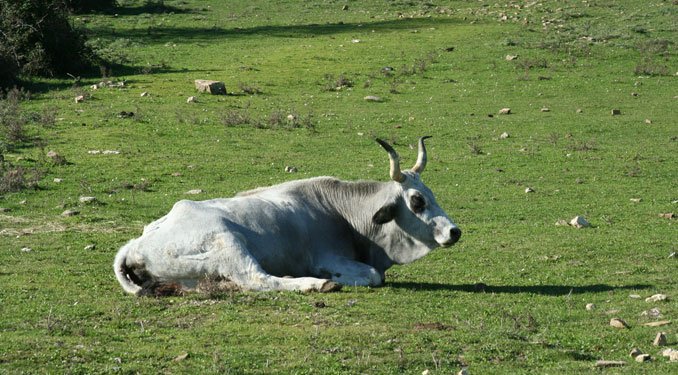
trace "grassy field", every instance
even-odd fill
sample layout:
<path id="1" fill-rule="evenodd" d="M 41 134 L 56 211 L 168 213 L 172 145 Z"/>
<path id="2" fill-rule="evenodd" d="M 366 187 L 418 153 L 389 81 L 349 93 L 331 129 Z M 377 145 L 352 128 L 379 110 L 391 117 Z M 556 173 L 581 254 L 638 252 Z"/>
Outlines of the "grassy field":
<path id="1" fill-rule="evenodd" d="M 87 30 L 91 45 L 119 65 L 99 76 L 70 80 L 37 80 L 30 85 L 31 98 L 20 103 L 18 109 L 32 119 L 25 128 L 32 139 L 4 153 L 5 165 L 43 170 L 37 188 L 3 194 L 0 199 L 0 373 L 363 373 L 450 374 L 467 367 L 471 374 L 518 373 L 556 374 L 596 372 L 596 360 L 623 360 L 627 364 L 601 372 L 667 374 L 678 369 L 651 343 L 660 330 L 667 333 L 669 347 L 678 348 L 675 219 L 663 215 L 677 211 L 676 24 L 678 6 L 670 1 L 425 2 L 421 1 L 183 1 L 122 1 L 117 13 L 74 16 L 74 24 Z M 408 167 L 417 155 L 411 147 L 420 135 L 430 135 L 428 169 L 422 177 L 465 234 L 453 248 L 437 250 L 416 263 L 390 269 L 382 288 L 346 288 L 333 294 L 243 293 L 143 299 L 125 295 L 113 276 L 111 264 L 118 248 L 141 233 L 143 225 L 165 214 L 177 200 L 232 196 L 237 191 L 303 177 L 331 175 L 345 179 L 387 180 L 389 158 L 373 140 L 376 135 L 393 142 Z M 224 80 L 229 95 L 196 94 L 194 79 Z M 581 229 L 554 223 L 583 215 L 593 227 Z M 652 362 L 636 363 L 628 354 L 634 346 L 653 356 Z M 55 150 L 67 162 L 54 164 L 46 152 Z M 645 298 L 657 293 L 667 294 L 667 301 L 645 302 Z M 611 318 L 625 319 L 628 329 L 610 327 Z M 670 324 L 651 328 L 644 323 L 670 320 Z M 80 203 L 81 196 L 95 196 L 95 203 Z M 382 102 L 366 102 L 366 95 L 380 96 Z M 191 189 L 202 189 L 200 196 L 185 195 Z M 112 83 L 92 90 L 100 81 Z M 61 216 L 66 209 L 80 214 Z"/>

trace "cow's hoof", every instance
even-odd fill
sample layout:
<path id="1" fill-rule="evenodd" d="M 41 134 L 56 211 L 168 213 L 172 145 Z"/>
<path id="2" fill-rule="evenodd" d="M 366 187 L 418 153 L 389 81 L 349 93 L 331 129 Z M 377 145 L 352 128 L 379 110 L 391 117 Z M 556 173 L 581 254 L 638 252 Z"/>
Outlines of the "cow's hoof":
<path id="1" fill-rule="evenodd" d="M 333 292 L 338 291 L 342 289 L 342 285 L 338 283 L 331 281 L 326 281 L 321 287 L 318 291 L 322 293 Z"/>

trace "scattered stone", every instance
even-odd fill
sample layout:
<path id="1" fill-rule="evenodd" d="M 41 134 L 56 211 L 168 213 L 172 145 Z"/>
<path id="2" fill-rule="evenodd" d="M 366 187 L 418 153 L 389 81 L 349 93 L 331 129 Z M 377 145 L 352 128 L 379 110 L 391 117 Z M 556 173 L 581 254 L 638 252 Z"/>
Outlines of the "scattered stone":
<path id="1" fill-rule="evenodd" d="M 287 120 L 291 122 L 293 122 L 298 119 L 297 118 L 294 114 L 290 114 L 287 116 Z"/>
<path id="2" fill-rule="evenodd" d="M 595 309 L 596 307 L 596 305 L 592 303 L 587 303 L 585 307 L 587 311 L 591 311 Z"/>
<path id="3" fill-rule="evenodd" d="M 349 9 L 348 5 L 343 5 L 342 8 L 343 11 L 347 11 Z"/>
<path id="4" fill-rule="evenodd" d="M 634 358 L 634 359 L 640 355 L 642 355 L 643 354 L 641 350 L 637 348 L 633 348 L 630 353 L 630 357 Z"/>
<path id="5" fill-rule="evenodd" d="M 96 84 L 92 85 L 90 87 L 92 90 L 96 90 L 100 87 Z"/>
<path id="6" fill-rule="evenodd" d="M 79 211 L 75 210 L 66 210 L 62 212 L 61 216 L 68 217 L 76 216 L 79 215 Z"/>
<path id="7" fill-rule="evenodd" d="M 525 193 L 532 193 L 536 191 L 533 188 L 529 187 L 528 186 L 525 190 Z"/>
<path id="8" fill-rule="evenodd" d="M 612 116 L 621 115 L 621 110 L 619 109 L 613 109 L 612 108 L 611 113 Z"/>
<path id="9" fill-rule="evenodd" d="M 671 321 L 669 320 L 662 320 L 664 321 L 659 321 L 644 323 L 643 326 L 653 327 L 657 327 L 667 325 L 671 323 Z"/>
<path id="10" fill-rule="evenodd" d="M 79 202 L 85 204 L 91 204 L 96 202 L 97 200 L 97 198 L 92 196 L 82 196 L 79 198 Z"/>
<path id="11" fill-rule="evenodd" d="M 295 173 L 299 170 L 296 167 L 292 166 L 286 166 L 284 170 L 288 173 Z"/>
<path id="12" fill-rule="evenodd" d="M 640 198 L 630 198 L 630 201 L 635 203 L 639 203 L 643 200 Z"/>
<path id="13" fill-rule="evenodd" d="M 656 346 L 666 346 L 667 344 L 667 338 L 665 332 L 659 332 L 656 336 L 653 342 L 653 345 Z"/>
<path id="14" fill-rule="evenodd" d="M 577 228 L 583 228 L 590 227 L 591 225 L 586 219 L 580 216 L 576 216 L 576 217 L 572 219 L 568 224 Z"/>
<path id="15" fill-rule="evenodd" d="M 75 103 L 79 103 L 84 102 L 85 98 L 83 95 L 80 95 L 75 97 Z"/>
<path id="16" fill-rule="evenodd" d="M 197 79 L 199 80 L 195 80 L 195 85 L 196 89 L 200 92 L 205 92 L 209 93 L 213 95 L 227 95 L 225 84 L 219 81 L 207 80 Z"/>
<path id="17" fill-rule="evenodd" d="M 63 179 L 59 178 L 54 178 L 53 181 L 55 183 L 59 183 L 63 182 Z"/>
<path id="18" fill-rule="evenodd" d="M 645 124 L 652 124 L 652 120 L 650 119 L 646 119 L 644 120 Z"/>
<path id="19" fill-rule="evenodd" d="M 542 107 L 540 111 L 543 112 L 550 112 L 550 109 L 547 107 Z"/>
<path id="20" fill-rule="evenodd" d="M 140 95 L 140 97 L 145 97 L 149 96 L 149 93 L 147 92 L 142 92 Z"/>
<path id="21" fill-rule="evenodd" d="M 632 91 L 631 96 L 636 97 L 640 94 L 637 94 L 639 93 L 633 92 Z"/>
<path id="22" fill-rule="evenodd" d="M 173 359 L 174 362 L 179 362 L 185 360 L 190 355 L 186 352 L 183 352 Z"/>
<path id="23" fill-rule="evenodd" d="M 102 152 L 99 150 L 90 150 L 89 149 L 88 154 L 94 155 L 99 154 Z"/>
<path id="24" fill-rule="evenodd" d="M 657 318 L 661 316 L 660 310 L 657 308 L 652 308 L 652 309 L 645 311 L 644 311 L 639 315 L 644 316 L 649 316 L 655 318 Z"/>
<path id="25" fill-rule="evenodd" d="M 576 113 L 579 114 L 583 113 L 583 110 L 579 108 L 577 110 L 576 108 Z"/>
<path id="26" fill-rule="evenodd" d="M 54 164 L 58 165 L 62 165 L 66 164 L 66 158 L 54 151 L 50 150 L 51 151 L 48 151 L 46 155 Z"/>
<path id="27" fill-rule="evenodd" d="M 506 139 L 510 137 L 509 133 L 505 132 L 504 132 L 498 137 L 501 139 Z"/>
<path id="28" fill-rule="evenodd" d="M 675 217 L 674 213 L 663 213 L 659 214 L 659 217 L 667 219 L 671 219 L 675 218 Z"/>
<path id="29" fill-rule="evenodd" d="M 457 374 L 458 375 L 469 375 L 468 368 L 466 367 L 462 368 Z"/>
<path id="30" fill-rule="evenodd" d="M 635 360 L 636 362 L 640 362 L 640 363 L 649 361 L 651 360 L 651 356 L 648 354 L 641 354 L 637 356 L 636 355 Z"/>
<path id="31" fill-rule="evenodd" d="M 596 362 L 596 366 L 599 367 L 603 368 L 612 367 L 620 367 L 626 365 L 626 361 L 615 361 L 603 360 L 599 360 L 597 361 Z"/>
<path id="32" fill-rule="evenodd" d="M 196 195 L 204 193 L 205 192 L 201 189 L 193 189 L 188 191 L 184 194 L 191 195 Z"/>
<path id="33" fill-rule="evenodd" d="M 619 318 L 612 318 L 610 321 L 610 326 L 617 328 L 629 328 L 628 324 L 623 320 Z"/>
<path id="34" fill-rule="evenodd" d="M 671 252 L 668 257 L 671 258 L 675 258 L 677 257 L 677 253 L 675 252 Z"/>
<path id="35" fill-rule="evenodd" d="M 92 251 L 96 249 L 96 245 L 94 244 L 90 244 L 84 247 L 85 252 L 86 251 Z"/>
<path id="36" fill-rule="evenodd" d="M 21 252 L 28 253 L 28 252 L 32 252 L 33 250 L 31 248 L 27 247 L 23 247 L 22 249 L 21 247 Z"/>
<path id="37" fill-rule="evenodd" d="M 509 108 L 503 108 L 499 110 L 498 114 L 503 115 L 507 115 L 511 114 L 511 109 Z"/>
<path id="38" fill-rule="evenodd" d="M 518 55 L 506 55 L 505 58 L 506 61 L 512 61 L 518 58 Z"/>
<path id="39" fill-rule="evenodd" d="M 424 369 L 426 370 L 422 371 L 421 375 L 430 375 L 430 370 L 428 369 Z"/>
<path id="40" fill-rule="evenodd" d="M 671 348 L 665 348 L 661 353 L 661 355 L 665 357 L 669 357 L 670 361 L 678 361 L 678 350 L 675 350 Z"/>
<path id="41" fill-rule="evenodd" d="M 371 102 L 382 102 L 383 100 L 381 97 L 372 95 L 369 95 L 364 97 L 364 100 Z"/>
<path id="42" fill-rule="evenodd" d="M 636 294 L 633 294 L 629 295 L 629 298 L 635 299 L 639 299 L 642 298 L 640 295 Z"/>
<path id="43" fill-rule="evenodd" d="M 645 299 L 646 302 L 656 302 L 663 301 L 667 300 L 668 297 L 664 294 L 655 294 Z"/>
<path id="44" fill-rule="evenodd" d="M 103 153 L 101 154 L 106 155 L 116 155 L 120 154 L 120 151 L 116 150 L 105 150 L 101 152 Z"/>
<path id="45" fill-rule="evenodd" d="M 197 99 L 195 96 L 192 96 L 188 97 L 186 102 L 189 103 L 194 103 L 198 100 Z"/>

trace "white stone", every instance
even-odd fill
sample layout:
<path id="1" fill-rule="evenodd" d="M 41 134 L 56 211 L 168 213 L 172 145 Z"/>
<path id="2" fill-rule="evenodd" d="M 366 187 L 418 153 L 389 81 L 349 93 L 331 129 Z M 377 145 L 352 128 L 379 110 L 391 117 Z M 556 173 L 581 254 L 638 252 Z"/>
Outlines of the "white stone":
<path id="1" fill-rule="evenodd" d="M 500 109 L 498 113 L 501 115 L 506 115 L 511 114 L 511 109 L 509 108 L 504 108 Z"/>
<path id="2" fill-rule="evenodd" d="M 635 360 L 636 362 L 640 362 L 640 363 L 649 361 L 651 360 L 651 356 L 648 354 L 641 354 L 637 356 L 636 355 Z"/>
<path id="3" fill-rule="evenodd" d="M 569 223 L 570 225 L 575 227 L 578 228 L 584 228 L 589 227 L 591 226 L 589 222 L 584 218 L 580 216 L 576 216 L 576 217 L 572 219 Z"/>
<path id="4" fill-rule="evenodd" d="M 191 195 L 196 195 L 204 193 L 205 192 L 201 189 L 193 189 L 188 191 L 184 194 Z"/>
<path id="5" fill-rule="evenodd" d="M 657 302 L 666 300 L 668 297 L 664 294 L 654 294 L 656 295 L 652 295 L 652 296 L 645 299 L 646 302 Z"/>
<path id="6" fill-rule="evenodd" d="M 96 249 L 96 245 L 94 244 L 90 244 L 84 247 L 85 252 L 86 251 L 92 251 Z"/>
<path id="7" fill-rule="evenodd" d="M 120 151 L 116 150 L 105 150 L 101 153 L 105 155 L 115 155 L 120 154 Z"/>
<path id="8" fill-rule="evenodd" d="M 59 178 L 54 178 L 53 181 L 55 183 L 59 183 L 63 182 L 63 179 Z"/>
<path id="9" fill-rule="evenodd" d="M 197 99 L 195 96 L 191 96 L 189 97 L 188 97 L 186 102 L 189 103 L 195 103 Z"/>
<path id="10" fill-rule="evenodd" d="M 592 303 L 587 303 L 585 307 L 587 311 L 591 311 L 595 309 L 596 307 L 596 305 Z"/>
<path id="11" fill-rule="evenodd" d="M 80 95 L 75 97 L 75 103 L 80 103 L 84 101 L 85 99 L 86 98 L 82 95 Z"/>
<path id="12" fill-rule="evenodd" d="M 68 217 L 79 215 L 79 211 L 73 210 L 66 210 L 62 212 L 61 216 Z"/>
<path id="13" fill-rule="evenodd" d="M 21 252 L 26 252 L 24 253 L 31 252 L 32 252 L 32 249 L 28 247 L 23 247 L 22 249 L 21 247 Z"/>
<path id="14" fill-rule="evenodd" d="M 382 100 L 382 98 L 378 96 L 370 95 L 364 97 L 364 100 L 372 102 L 381 102 Z"/>
<path id="15" fill-rule="evenodd" d="M 532 193 L 536 191 L 533 188 L 529 187 L 528 186 L 525 190 L 525 193 Z"/>
<path id="16" fill-rule="evenodd" d="M 97 201 L 96 197 L 90 196 L 82 196 L 79 198 L 79 202 L 85 204 L 89 204 L 93 203 Z"/>
<path id="17" fill-rule="evenodd" d="M 656 336 L 653 342 L 653 345 L 656 346 L 666 346 L 667 344 L 667 338 L 665 332 L 659 332 Z"/>
<path id="18" fill-rule="evenodd" d="M 147 92 L 142 92 L 140 95 L 140 97 L 146 97 L 150 94 Z"/>

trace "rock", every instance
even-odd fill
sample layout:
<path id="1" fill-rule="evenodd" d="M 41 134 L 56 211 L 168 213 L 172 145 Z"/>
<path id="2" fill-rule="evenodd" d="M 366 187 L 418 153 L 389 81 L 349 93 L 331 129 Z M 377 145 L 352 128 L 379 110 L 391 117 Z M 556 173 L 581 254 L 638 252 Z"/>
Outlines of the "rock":
<path id="1" fill-rule="evenodd" d="M 90 150 L 89 149 L 88 154 L 95 155 L 99 154 L 102 152 L 99 150 Z"/>
<path id="2" fill-rule="evenodd" d="M 79 103 L 84 102 L 85 98 L 83 95 L 79 95 L 75 97 L 75 103 Z"/>
<path id="3" fill-rule="evenodd" d="M 28 253 L 28 252 L 32 252 L 33 250 L 31 248 L 27 247 L 23 247 L 22 249 L 21 247 L 21 252 Z"/>
<path id="4" fill-rule="evenodd" d="M 591 311 L 595 309 L 596 307 L 596 305 L 592 303 L 587 303 L 585 307 L 587 311 Z"/>
<path id="5" fill-rule="evenodd" d="M 659 214 L 659 217 L 667 219 L 671 219 L 675 218 L 675 217 L 674 213 L 663 213 Z"/>
<path id="6" fill-rule="evenodd" d="M 655 294 L 645 299 L 646 302 L 656 302 L 663 301 L 667 300 L 668 297 L 664 294 Z"/>
<path id="7" fill-rule="evenodd" d="M 54 164 L 59 165 L 65 165 L 66 163 L 66 158 L 54 151 L 50 150 L 51 151 L 48 151 L 46 155 Z"/>
<path id="8" fill-rule="evenodd" d="M 197 99 L 195 96 L 192 96 L 188 97 L 186 102 L 189 103 L 194 103 L 198 100 Z"/>
<path id="9" fill-rule="evenodd" d="M 205 192 L 201 189 L 193 189 L 188 191 L 184 194 L 191 195 L 196 195 L 204 193 Z"/>
<path id="10" fill-rule="evenodd" d="M 583 113 L 583 110 L 579 108 L 577 110 L 576 108 L 576 113 L 579 114 Z"/>
<path id="11" fill-rule="evenodd" d="M 498 137 L 501 139 L 506 139 L 510 137 L 509 133 L 505 132 L 504 132 Z"/>
<path id="12" fill-rule="evenodd" d="M 96 84 L 92 85 L 89 87 L 93 90 L 95 90 L 99 89 L 99 86 Z"/>
<path id="13" fill-rule="evenodd" d="M 596 361 L 596 367 L 606 368 L 609 367 L 618 367 L 626 365 L 626 361 L 615 361 L 603 360 L 600 360 Z"/>
<path id="14" fill-rule="evenodd" d="M 630 201 L 635 203 L 639 203 L 643 200 L 640 198 L 630 198 Z"/>
<path id="15" fill-rule="evenodd" d="M 653 327 L 657 327 L 667 325 L 671 323 L 671 321 L 669 320 L 662 320 L 664 321 L 659 321 L 644 323 L 643 326 Z"/>
<path id="16" fill-rule="evenodd" d="M 63 179 L 59 178 L 54 178 L 53 181 L 55 183 L 59 183 L 63 182 Z"/>
<path id="17" fill-rule="evenodd" d="M 677 350 L 670 348 L 665 348 L 661 353 L 661 355 L 665 357 L 669 357 L 670 361 L 678 361 L 678 350 Z"/>
<path id="18" fill-rule="evenodd" d="M 676 258 L 677 256 L 677 252 L 671 252 L 668 257 L 671 258 Z"/>
<path id="19" fill-rule="evenodd" d="M 639 299 L 642 298 L 640 295 L 636 294 L 633 294 L 629 295 L 629 298 L 635 299 Z"/>
<path id="20" fill-rule="evenodd" d="M 91 204 L 96 202 L 97 200 L 97 198 L 92 196 L 82 196 L 79 198 L 79 202 L 85 204 Z"/>
<path id="21" fill-rule="evenodd" d="M 630 353 L 630 357 L 635 358 L 638 356 L 643 354 L 641 350 L 637 348 L 633 348 Z"/>
<path id="22" fill-rule="evenodd" d="M 509 108 L 503 108 L 499 110 L 498 114 L 503 115 L 507 115 L 511 114 L 511 109 Z"/>
<path id="23" fill-rule="evenodd" d="M 120 151 L 116 150 L 105 150 L 101 152 L 103 153 L 101 154 L 106 155 L 116 155 L 120 154 Z"/>
<path id="24" fill-rule="evenodd" d="M 343 5 L 342 8 L 343 11 L 347 11 L 349 9 L 348 5 Z"/>
<path id="25" fill-rule="evenodd" d="M 142 92 L 140 95 L 140 97 L 145 97 L 149 96 L 149 93 L 147 92 Z"/>
<path id="26" fill-rule="evenodd" d="M 295 122 L 293 121 L 297 120 L 297 116 L 293 115 L 295 114 L 290 114 L 287 116 L 287 120 L 291 122 Z"/>
<path id="27" fill-rule="evenodd" d="M 422 371 L 421 375 L 430 375 L 430 370 L 428 369 L 424 369 L 426 370 Z"/>
<path id="28" fill-rule="evenodd" d="M 506 61 L 512 61 L 518 58 L 518 55 L 506 55 L 505 58 Z"/>
<path id="29" fill-rule="evenodd" d="M 656 336 L 653 342 L 653 345 L 656 346 L 666 346 L 667 344 L 667 338 L 665 332 L 659 332 Z"/>
<path id="30" fill-rule="evenodd" d="M 284 170 L 288 173 L 295 173 L 299 170 L 296 167 L 292 166 L 286 166 Z"/>
<path id="31" fill-rule="evenodd" d="M 525 190 L 525 193 L 532 193 L 536 191 L 533 188 L 529 187 L 528 186 Z"/>
<path id="32" fill-rule="evenodd" d="M 174 362 L 177 362 L 185 360 L 190 355 L 186 352 L 183 352 L 173 359 Z"/>
<path id="33" fill-rule="evenodd" d="M 75 210 L 66 210 L 62 212 L 61 216 L 68 217 L 76 216 L 79 215 L 79 211 Z"/>
<path id="34" fill-rule="evenodd" d="M 590 227 L 591 225 L 586 219 L 580 216 L 576 216 L 576 217 L 572 219 L 568 224 L 577 228 L 583 228 Z"/>
<path id="35" fill-rule="evenodd" d="M 611 115 L 614 116 L 621 115 L 621 110 L 619 109 L 612 109 L 611 111 Z"/>
<path id="36" fill-rule="evenodd" d="M 645 124 L 652 124 L 652 120 L 648 119 L 646 119 L 644 120 Z"/>
<path id="37" fill-rule="evenodd" d="M 542 107 L 540 111 L 543 112 L 550 112 L 550 109 L 547 107 Z"/>
<path id="38" fill-rule="evenodd" d="M 641 354 L 637 356 L 636 355 L 635 360 L 636 362 L 640 362 L 640 363 L 649 361 L 651 360 L 651 356 L 648 354 Z"/>
<path id="39" fill-rule="evenodd" d="M 96 249 L 96 245 L 94 244 L 90 244 L 84 247 L 85 252 L 86 251 L 92 251 Z"/>
<path id="40" fill-rule="evenodd" d="M 468 368 L 466 367 L 462 368 L 457 374 L 458 375 L 469 375 Z"/>
<path id="41" fill-rule="evenodd" d="M 629 328 L 628 324 L 623 320 L 619 318 L 612 318 L 610 321 L 610 326 L 617 328 Z"/>
<path id="42" fill-rule="evenodd" d="M 640 94 L 637 94 L 639 93 L 633 92 L 632 91 L 631 96 L 636 97 Z"/>
<path id="43" fill-rule="evenodd" d="M 364 97 L 364 100 L 371 102 L 382 102 L 383 100 L 381 97 L 372 95 L 369 95 Z"/>
<path id="44" fill-rule="evenodd" d="M 196 89 L 200 92 L 205 92 L 209 93 L 213 95 L 227 95 L 225 84 L 219 81 L 207 80 L 197 79 L 199 80 L 195 80 L 195 85 Z"/>
<path id="45" fill-rule="evenodd" d="M 652 308 L 652 309 L 645 311 L 644 311 L 639 315 L 644 316 L 648 316 L 652 317 L 657 318 L 661 316 L 660 310 L 657 308 Z"/>

